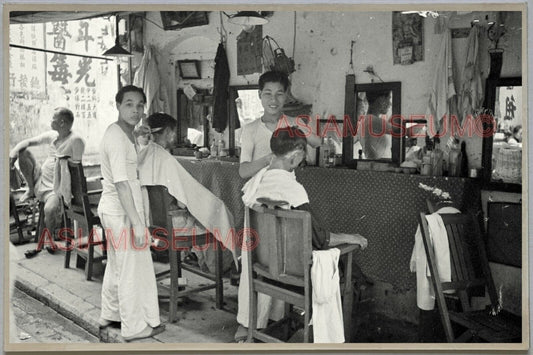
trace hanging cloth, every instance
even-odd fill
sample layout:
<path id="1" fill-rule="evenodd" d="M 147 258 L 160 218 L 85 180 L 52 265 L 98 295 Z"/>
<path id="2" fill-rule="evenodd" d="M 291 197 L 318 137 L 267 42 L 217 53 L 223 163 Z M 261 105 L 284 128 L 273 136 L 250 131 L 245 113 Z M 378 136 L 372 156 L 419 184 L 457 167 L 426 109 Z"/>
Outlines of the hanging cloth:
<path id="1" fill-rule="evenodd" d="M 427 109 L 427 114 L 432 116 L 435 129 L 428 130 L 428 133 L 435 133 L 440 130 L 442 118 L 446 115 L 450 115 L 453 109 L 454 97 L 456 94 L 453 78 L 453 68 L 451 34 L 450 30 L 446 28 L 443 33 L 439 52 L 437 59 L 437 63 L 432 85 L 430 90 L 430 96 Z"/>
<path id="2" fill-rule="evenodd" d="M 212 127 L 218 132 L 223 132 L 227 126 L 228 116 L 228 101 L 229 93 L 228 91 L 230 75 L 229 66 L 225 49 L 223 43 L 221 42 L 218 47 L 215 59 L 214 88 L 214 97 L 213 114 Z"/>
<path id="3" fill-rule="evenodd" d="M 458 99 L 458 106 L 460 111 L 460 115 L 459 119 L 462 121 L 467 115 L 474 113 L 474 110 L 478 109 L 482 106 L 484 98 L 483 82 L 480 65 L 481 65 L 481 57 L 479 49 L 479 30 L 478 26 L 473 26 L 470 31 L 468 38 L 466 61 L 461 76 L 461 87 Z"/>
<path id="4" fill-rule="evenodd" d="M 141 63 L 134 76 L 133 85 L 143 88 L 147 98 L 146 107 L 146 111 L 148 115 L 158 112 L 169 112 L 168 105 L 168 101 L 166 98 L 166 90 L 160 78 L 157 61 L 154 54 L 154 50 L 152 46 L 146 46 Z"/>

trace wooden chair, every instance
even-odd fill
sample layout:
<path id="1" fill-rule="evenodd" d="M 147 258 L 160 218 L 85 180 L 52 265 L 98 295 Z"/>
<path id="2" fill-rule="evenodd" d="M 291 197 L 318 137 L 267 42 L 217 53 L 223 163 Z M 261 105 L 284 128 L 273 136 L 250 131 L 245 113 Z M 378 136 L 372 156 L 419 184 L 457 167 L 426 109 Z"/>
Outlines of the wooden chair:
<path id="1" fill-rule="evenodd" d="M 437 262 L 430 238 L 427 220 L 424 213 L 420 213 L 420 222 L 424 245 L 428 261 L 440 316 L 448 342 L 465 342 L 474 338 L 489 342 L 506 342 L 521 341 L 521 318 L 501 309 L 489 266 L 484 245 L 477 220 L 470 214 L 441 214 L 447 232 L 450 250 L 451 274 L 451 282 L 441 282 L 437 268 Z M 476 310 L 472 309 L 467 291 L 475 287 L 484 287 L 488 292 L 491 304 L 486 309 Z M 461 302 L 462 311 L 450 311 L 447 306 L 444 291 L 454 290 Z M 463 332 L 456 337 L 452 323 Z"/>
<path id="2" fill-rule="evenodd" d="M 150 229 L 152 235 L 156 234 L 161 238 L 166 238 L 169 242 L 168 252 L 170 268 L 155 275 L 158 280 L 168 277 L 170 277 L 170 287 L 160 285 L 168 290 L 169 295 L 159 295 L 159 299 L 169 299 L 169 322 L 174 322 L 177 320 L 178 298 L 215 288 L 216 290 L 216 309 L 223 309 L 222 253 L 222 244 L 210 234 L 188 235 L 179 235 L 179 239 L 172 241 L 172 232 L 173 228 L 178 228 L 181 226 L 173 226 L 172 215 L 174 212 L 169 210 L 172 198 L 165 186 L 146 186 L 148 194 L 151 216 L 152 219 Z M 216 256 L 216 268 L 215 275 L 201 271 L 200 269 L 193 266 L 182 263 L 181 256 L 181 251 L 190 250 L 195 246 L 200 247 L 205 246 L 215 240 Z M 183 291 L 179 289 L 179 279 L 182 275 L 182 269 L 186 270 L 210 280 L 215 281 L 206 285 L 188 289 Z M 165 233 L 158 233 L 158 229 L 163 229 Z M 182 209 L 181 212 L 189 213 Z"/>
<path id="3" fill-rule="evenodd" d="M 281 325 L 284 320 L 277 322 L 266 330 L 262 331 L 256 329 L 257 319 L 257 291 L 266 294 L 303 309 L 304 313 L 304 337 L 303 341 L 307 343 L 311 341 L 309 322 L 312 314 L 311 303 L 312 292 L 310 274 L 312 262 L 312 239 L 311 216 L 307 211 L 286 210 L 270 208 L 263 206 L 248 208 L 250 230 L 257 234 L 258 242 L 250 254 L 248 261 L 250 295 L 249 306 L 250 311 L 248 332 L 248 342 L 258 339 L 264 342 L 283 342 L 268 334 L 269 329 Z M 342 255 L 347 255 L 344 273 L 346 282 L 343 291 L 343 312 L 345 337 L 349 337 L 351 326 L 351 314 L 353 303 L 353 287 L 351 281 L 353 252 L 358 249 L 358 245 L 344 244 L 335 247 L 340 249 Z"/>
<path id="4" fill-rule="evenodd" d="M 69 268 L 70 264 L 71 248 L 75 249 L 77 253 L 77 267 L 81 262 L 80 258 L 85 260 L 85 276 L 88 281 L 92 279 L 94 263 L 106 259 L 106 247 L 105 234 L 100 222 L 100 219 L 97 212 L 97 204 L 90 202 L 97 196 L 101 194 L 102 189 L 88 191 L 87 184 L 82 164 L 68 161 L 68 167 L 71 177 L 71 191 L 73 197 L 69 208 L 63 203 L 64 212 L 63 210 L 64 224 L 69 228 L 73 228 L 72 222 L 76 221 L 83 226 L 87 228 L 87 240 L 76 239 L 76 231 L 73 229 L 74 235 L 67 233 L 62 233 L 66 240 L 66 249 L 64 267 Z M 100 246 L 102 249 L 102 255 L 95 257 L 95 246 Z M 98 235 L 96 227 L 100 227 L 101 233 Z M 95 236 L 100 236 L 100 240 L 95 240 Z M 74 246 L 71 245 L 74 241 Z"/>

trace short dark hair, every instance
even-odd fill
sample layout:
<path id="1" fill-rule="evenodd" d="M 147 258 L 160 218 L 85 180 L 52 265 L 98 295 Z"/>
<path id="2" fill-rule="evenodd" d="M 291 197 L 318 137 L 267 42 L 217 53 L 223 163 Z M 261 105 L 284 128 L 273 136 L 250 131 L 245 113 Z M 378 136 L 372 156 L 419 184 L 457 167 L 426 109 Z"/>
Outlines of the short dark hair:
<path id="1" fill-rule="evenodd" d="M 517 134 L 520 130 L 521 128 L 522 130 L 522 125 L 517 125 L 513 128 L 512 132 L 513 134 Z"/>
<path id="2" fill-rule="evenodd" d="M 282 156 L 292 151 L 297 150 L 301 150 L 306 152 L 307 146 L 307 140 L 304 132 L 296 126 L 289 127 L 279 128 L 272 134 L 270 141 L 270 147 L 273 153 L 277 156 Z"/>
<path id="3" fill-rule="evenodd" d="M 175 128 L 177 124 L 177 121 L 171 116 L 165 113 L 154 113 L 147 118 L 147 123 L 151 130 L 159 129 L 161 129 L 157 131 L 162 131 L 167 128 Z"/>
<path id="4" fill-rule="evenodd" d="M 68 124 L 72 124 L 74 120 L 74 116 L 72 111 L 70 109 L 63 107 L 59 107 L 55 109 L 55 111 L 54 115 L 57 115 L 66 121 Z"/>
<path id="5" fill-rule="evenodd" d="M 283 86 L 283 87 L 286 92 L 290 84 L 288 77 L 285 73 L 277 71 L 269 71 L 264 73 L 260 76 L 258 84 L 259 86 L 259 90 L 263 90 L 264 87 L 266 83 L 270 82 L 279 83 Z"/>
<path id="6" fill-rule="evenodd" d="M 117 92 L 117 93 L 115 97 L 115 102 L 121 104 L 125 93 L 130 92 L 136 92 L 142 95 L 145 104 L 147 101 L 147 99 L 145 94 L 142 88 L 132 85 L 127 85 L 123 87 Z"/>

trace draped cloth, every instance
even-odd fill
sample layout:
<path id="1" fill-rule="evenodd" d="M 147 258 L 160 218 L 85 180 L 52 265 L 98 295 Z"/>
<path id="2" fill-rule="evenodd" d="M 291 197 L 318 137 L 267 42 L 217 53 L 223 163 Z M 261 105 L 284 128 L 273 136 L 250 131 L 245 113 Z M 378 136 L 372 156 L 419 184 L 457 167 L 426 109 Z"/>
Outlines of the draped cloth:
<path id="1" fill-rule="evenodd" d="M 63 197 L 64 202 L 67 207 L 70 207 L 72 198 L 71 180 L 71 176 L 68 167 L 68 160 L 69 156 L 56 156 L 57 159 L 54 171 L 54 190 L 55 194 L 59 197 Z"/>
<path id="2" fill-rule="evenodd" d="M 440 214 L 451 214 L 460 213 L 460 211 L 453 207 L 443 207 L 436 212 L 430 215 L 426 215 L 431 242 L 437 265 L 437 269 L 441 282 L 451 282 L 451 263 L 448 237 L 447 232 Z M 423 310 L 434 310 L 435 294 L 431 280 L 431 275 L 422 237 L 421 229 L 419 225 L 415 235 L 415 243 L 410 262 L 410 272 L 416 272 L 417 284 L 417 307 Z"/>
<path id="3" fill-rule="evenodd" d="M 340 250 L 337 248 L 332 248 L 327 250 L 313 251 L 313 264 L 311 268 L 312 294 L 312 311 L 313 335 L 314 343 L 342 343 L 345 341 L 340 286 L 340 280 L 338 264 L 340 256 Z"/>
<path id="4" fill-rule="evenodd" d="M 151 142 L 138 153 L 139 178 L 142 186 L 152 186 L 159 185 L 167 187 L 170 194 L 180 202 L 184 204 L 193 217 L 201 223 L 203 227 L 211 232 L 226 248 L 230 249 L 235 260 L 235 247 L 237 243 L 237 232 L 233 231 L 234 221 L 232 214 L 222 201 L 200 183 L 168 152 L 156 143 Z"/>
<path id="5" fill-rule="evenodd" d="M 484 97 L 483 82 L 481 66 L 482 61 L 479 41 L 480 31 L 478 26 L 473 26 L 470 31 L 468 38 L 467 51 L 465 63 L 461 77 L 461 86 L 458 98 L 458 106 L 460 111 L 460 115 L 459 119 L 462 121 L 468 114 L 473 114 L 474 110 L 479 109 L 483 104 Z"/>
<path id="6" fill-rule="evenodd" d="M 212 125 L 215 130 L 219 132 L 223 132 L 227 126 L 228 116 L 228 103 L 229 93 L 228 89 L 229 85 L 230 73 L 228 61 L 225 49 L 224 48 L 224 44 L 221 42 L 218 47 L 215 59 L 214 80 L 214 89 L 213 93 L 214 97 L 213 112 L 213 118 Z"/>
<path id="7" fill-rule="evenodd" d="M 447 27 L 442 35 L 440 47 L 435 68 L 435 72 L 432 85 L 430 91 L 430 95 L 427 110 L 427 114 L 433 117 L 432 127 L 436 128 L 430 129 L 429 133 L 435 133 L 440 130 L 442 118 L 446 115 L 450 115 L 453 108 L 453 99 L 456 94 L 453 78 L 453 59 L 452 54 L 451 31 Z"/>
<path id="8" fill-rule="evenodd" d="M 168 112 L 169 110 L 167 97 L 165 88 L 160 78 L 157 62 L 153 46 L 146 46 L 141 63 L 134 76 L 133 85 L 143 88 L 147 98 L 146 106 L 147 114 L 149 115 L 158 112 Z"/>

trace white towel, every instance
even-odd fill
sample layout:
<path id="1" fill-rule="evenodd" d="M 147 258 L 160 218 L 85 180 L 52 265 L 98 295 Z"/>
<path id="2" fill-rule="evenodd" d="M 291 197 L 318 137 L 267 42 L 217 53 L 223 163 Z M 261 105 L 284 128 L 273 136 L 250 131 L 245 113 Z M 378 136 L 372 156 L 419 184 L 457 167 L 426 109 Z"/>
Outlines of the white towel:
<path id="1" fill-rule="evenodd" d="M 437 124 L 433 127 L 440 127 L 443 116 L 451 114 L 453 98 L 456 94 L 453 78 L 453 68 L 451 34 L 450 30 L 447 28 L 443 33 L 433 79 L 433 83 L 431 87 L 429 100 L 427 110 L 427 114 L 432 116 Z M 436 131 L 432 132 L 430 129 L 430 134 L 436 133 Z"/>
<path id="2" fill-rule="evenodd" d="M 437 268 L 441 282 L 447 282 L 451 281 L 451 271 L 450 254 L 447 233 L 440 214 L 449 214 L 460 213 L 460 211 L 452 207 L 445 207 L 440 209 L 435 213 L 426 216 L 428 227 L 430 234 L 430 238 L 437 263 Z M 415 243 L 410 262 L 410 270 L 417 273 L 417 305 L 420 309 L 427 310 L 434 310 L 435 295 L 431 280 L 431 275 L 423 242 L 420 226 L 418 226 L 415 236 Z"/>
<path id="3" fill-rule="evenodd" d="M 64 202 L 67 207 L 70 207 L 72 198 L 71 181 L 71 177 L 70 172 L 68 168 L 68 160 L 69 156 L 56 156 L 57 159 L 55 164 L 54 173 L 54 190 L 55 194 L 59 197 L 63 197 Z"/>
<path id="4" fill-rule="evenodd" d="M 294 172 L 290 172 L 282 169 L 271 169 L 265 168 L 261 170 L 245 184 L 242 190 L 244 194 L 242 198 L 245 205 L 250 206 L 256 204 L 258 198 L 267 198 L 271 200 L 282 201 L 286 201 L 290 204 L 287 208 L 291 206 L 296 207 L 309 202 L 308 196 L 304 188 L 296 179 Z"/>
<path id="5" fill-rule="evenodd" d="M 340 279 L 338 265 L 340 254 L 340 250 L 336 248 L 325 250 L 313 251 L 313 263 L 311 269 L 312 293 L 312 318 L 314 343 L 341 343 L 345 342 L 344 333 L 342 307 L 340 291 Z"/>

